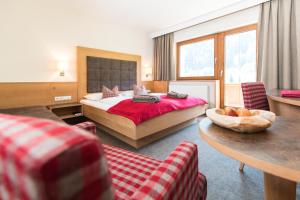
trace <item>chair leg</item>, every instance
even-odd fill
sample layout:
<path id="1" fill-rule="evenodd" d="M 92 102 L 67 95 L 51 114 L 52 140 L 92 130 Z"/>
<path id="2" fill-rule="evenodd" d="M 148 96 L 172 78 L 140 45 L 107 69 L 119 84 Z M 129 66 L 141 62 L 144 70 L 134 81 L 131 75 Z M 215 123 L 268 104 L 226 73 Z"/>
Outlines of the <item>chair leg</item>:
<path id="1" fill-rule="evenodd" d="M 245 164 L 241 162 L 240 163 L 239 170 L 242 172 L 244 168 Z"/>

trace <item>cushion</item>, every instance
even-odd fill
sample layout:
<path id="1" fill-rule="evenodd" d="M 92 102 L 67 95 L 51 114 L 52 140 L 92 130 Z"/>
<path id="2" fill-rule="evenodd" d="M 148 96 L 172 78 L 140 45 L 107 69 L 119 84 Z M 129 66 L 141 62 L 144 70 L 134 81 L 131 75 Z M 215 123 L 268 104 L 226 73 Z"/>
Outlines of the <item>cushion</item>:
<path id="1" fill-rule="evenodd" d="M 111 90 L 105 86 L 103 86 L 102 91 L 102 99 L 112 97 L 118 96 L 119 94 L 118 86 L 116 86 Z"/>
<path id="2" fill-rule="evenodd" d="M 129 91 L 124 91 L 120 92 L 120 95 L 126 97 L 133 97 L 134 95 L 134 91 L 132 90 L 127 90 Z"/>
<path id="3" fill-rule="evenodd" d="M 146 95 L 147 93 L 147 91 L 144 85 L 138 86 L 139 85 L 135 85 L 133 86 L 134 92 L 135 97 L 137 95 Z"/>
<path id="4" fill-rule="evenodd" d="M 111 176 L 109 171 L 103 147 L 97 137 L 89 133 L 78 128 L 68 126 L 64 124 L 42 119 L 0 114 L 0 199 L 29 199 L 36 200 L 65 199 L 105 199 L 112 200 L 114 195 L 111 183 Z"/>

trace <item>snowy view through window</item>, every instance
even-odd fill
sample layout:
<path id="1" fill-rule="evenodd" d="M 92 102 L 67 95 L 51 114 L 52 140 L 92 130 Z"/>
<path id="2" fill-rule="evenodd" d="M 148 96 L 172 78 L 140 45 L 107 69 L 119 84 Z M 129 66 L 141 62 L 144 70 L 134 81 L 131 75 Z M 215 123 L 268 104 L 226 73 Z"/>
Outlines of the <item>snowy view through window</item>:
<path id="1" fill-rule="evenodd" d="M 181 45 L 180 52 L 180 76 L 183 77 L 189 77 L 210 76 L 214 76 L 214 39 L 210 39 L 208 40 L 200 41 L 198 42 L 182 46 Z"/>
<path id="2" fill-rule="evenodd" d="M 238 84 L 242 82 L 252 82 L 256 81 L 256 30 L 225 36 L 225 84 Z M 214 39 L 209 39 L 181 46 L 180 49 L 180 77 L 193 77 L 210 76 L 214 76 Z"/>
<path id="3" fill-rule="evenodd" d="M 232 35 L 226 36 L 225 41 L 225 84 L 238 84 L 244 82 L 252 82 L 256 81 L 256 31 L 255 30 Z"/>

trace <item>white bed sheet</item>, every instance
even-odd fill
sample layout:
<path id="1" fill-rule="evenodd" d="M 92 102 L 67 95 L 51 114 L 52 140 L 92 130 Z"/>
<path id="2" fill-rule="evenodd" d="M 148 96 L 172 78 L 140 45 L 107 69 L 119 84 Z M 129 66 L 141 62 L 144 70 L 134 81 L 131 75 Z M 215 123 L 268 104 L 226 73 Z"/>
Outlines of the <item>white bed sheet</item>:
<path id="1" fill-rule="evenodd" d="M 79 102 L 86 105 L 87 105 L 104 110 L 106 111 L 113 106 L 117 104 L 121 101 L 132 98 L 133 97 L 118 96 L 116 97 L 112 97 L 99 100 L 101 101 L 96 101 L 85 99 L 83 99 Z"/>
<path id="2" fill-rule="evenodd" d="M 129 96 L 120 95 L 116 97 L 105 98 L 98 101 L 93 100 L 83 99 L 80 102 L 80 103 L 91 106 L 97 108 L 107 111 L 107 110 L 120 102 L 120 101 L 128 99 L 130 99 L 134 96 L 128 95 Z M 148 94 L 160 96 L 162 95 L 165 95 L 165 93 L 150 93 Z"/>

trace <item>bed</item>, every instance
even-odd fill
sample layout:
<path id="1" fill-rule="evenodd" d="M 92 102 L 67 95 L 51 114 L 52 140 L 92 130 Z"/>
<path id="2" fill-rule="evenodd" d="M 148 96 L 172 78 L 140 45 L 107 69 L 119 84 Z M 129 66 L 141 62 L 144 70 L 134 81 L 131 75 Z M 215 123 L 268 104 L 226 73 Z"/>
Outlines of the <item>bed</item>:
<path id="1" fill-rule="evenodd" d="M 174 132 L 187 126 L 194 122 L 197 117 L 205 113 L 207 105 L 201 105 L 183 110 L 173 111 L 151 119 L 137 125 L 127 118 L 122 116 L 108 113 L 107 110 L 118 101 L 113 102 L 111 106 L 104 105 L 99 102 L 95 102 L 88 100 L 83 100 L 86 94 L 91 93 L 100 92 L 103 85 L 107 86 L 111 88 L 116 85 L 118 85 L 122 91 L 132 90 L 133 84 L 141 84 L 141 57 L 136 55 L 126 54 L 106 51 L 82 47 L 77 47 L 78 81 L 78 99 L 83 105 L 83 112 L 84 116 L 94 121 L 99 128 L 136 148 L 139 148 L 169 134 Z"/>

